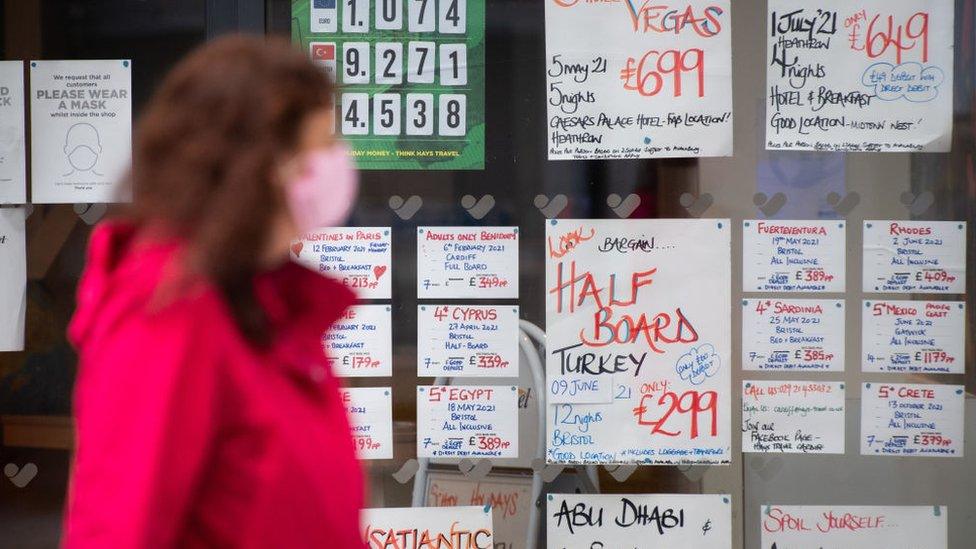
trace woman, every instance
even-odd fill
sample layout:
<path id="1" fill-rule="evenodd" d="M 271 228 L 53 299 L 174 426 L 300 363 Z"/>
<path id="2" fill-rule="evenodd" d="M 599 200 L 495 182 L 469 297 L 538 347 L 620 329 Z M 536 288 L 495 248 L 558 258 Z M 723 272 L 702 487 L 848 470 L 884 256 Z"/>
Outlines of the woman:
<path id="1" fill-rule="evenodd" d="M 87 269 L 80 284 L 77 311 L 68 332 L 81 357 L 75 397 L 77 444 L 67 506 L 63 545 L 69 548 L 258 547 L 360 547 L 357 516 L 363 500 L 362 478 L 338 388 L 323 355 L 321 336 L 355 298 L 343 285 L 289 262 L 290 241 L 306 230 L 341 222 L 355 199 L 356 175 L 345 148 L 331 137 L 334 126 L 332 88 L 327 74 L 285 43 L 238 37 L 215 41 L 189 56 L 167 77 L 142 118 L 134 147 L 131 183 L 134 201 L 125 217 L 98 227 L 91 237 Z"/>

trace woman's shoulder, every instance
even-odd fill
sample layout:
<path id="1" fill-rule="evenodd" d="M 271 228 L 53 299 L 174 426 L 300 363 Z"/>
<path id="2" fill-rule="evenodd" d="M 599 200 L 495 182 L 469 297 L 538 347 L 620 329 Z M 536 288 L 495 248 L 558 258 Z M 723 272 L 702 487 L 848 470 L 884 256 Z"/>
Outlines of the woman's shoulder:
<path id="1" fill-rule="evenodd" d="M 120 327 L 123 322 L 143 327 L 162 337 L 162 328 L 174 322 L 202 329 L 215 338 L 225 325 L 217 293 L 212 285 L 186 268 L 184 260 L 185 249 L 177 240 L 141 233 L 134 226 L 118 222 L 109 222 L 96 227 L 90 240 L 86 267 L 79 284 L 76 311 L 69 327 L 69 338 L 80 349 L 90 340 Z"/>

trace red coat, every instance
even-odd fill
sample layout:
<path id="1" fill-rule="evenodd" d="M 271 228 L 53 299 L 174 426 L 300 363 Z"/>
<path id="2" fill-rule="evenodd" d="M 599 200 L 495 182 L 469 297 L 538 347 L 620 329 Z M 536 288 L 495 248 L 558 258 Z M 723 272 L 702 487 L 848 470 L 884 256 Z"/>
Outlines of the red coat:
<path id="1" fill-rule="evenodd" d="M 91 238 L 88 265 L 79 288 L 77 309 L 68 335 L 79 350 L 80 362 L 74 402 L 77 426 L 77 444 L 68 496 L 63 542 L 66 548 L 265 547 L 362 548 L 357 519 L 363 500 L 363 482 L 339 388 L 324 359 L 320 337 L 353 301 L 355 296 L 338 283 L 291 263 L 256 278 L 257 295 L 277 334 L 271 349 L 261 354 L 245 343 L 214 288 L 200 281 L 176 292 L 160 290 L 160 284 L 180 273 L 178 244 L 137 239 L 131 226 L 110 224 L 97 228 Z"/>

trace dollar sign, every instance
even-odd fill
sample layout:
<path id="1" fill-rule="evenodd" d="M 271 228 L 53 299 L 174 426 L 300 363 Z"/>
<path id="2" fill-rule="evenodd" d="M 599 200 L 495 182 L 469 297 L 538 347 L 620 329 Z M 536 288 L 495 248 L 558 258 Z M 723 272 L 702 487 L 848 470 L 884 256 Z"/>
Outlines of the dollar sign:
<path id="1" fill-rule="evenodd" d="M 702 528 L 703 534 L 704 535 L 708 534 L 707 533 L 711 528 L 710 522 L 711 523 L 710 519 L 707 519 Z"/>

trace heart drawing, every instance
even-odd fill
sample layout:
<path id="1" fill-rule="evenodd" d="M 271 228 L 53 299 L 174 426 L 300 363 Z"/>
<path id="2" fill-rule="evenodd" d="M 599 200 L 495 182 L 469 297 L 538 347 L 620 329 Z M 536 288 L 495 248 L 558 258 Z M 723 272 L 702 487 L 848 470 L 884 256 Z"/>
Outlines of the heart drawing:
<path id="1" fill-rule="evenodd" d="M 641 199 L 635 194 L 630 194 L 624 198 L 615 193 L 609 195 L 606 200 L 607 204 L 616 215 L 621 218 L 627 218 L 641 205 Z"/>
<path id="2" fill-rule="evenodd" d="M 379 280 L 383 274 L 387 271 L 387 266 L 383 265 L 376 265 L 373 269 L 374 275 L 377 281 Z"/>
<path id="3" fill-rule="evenodd" d="M 300 257 L 300 254 L 303 248 L 303 241 L 296 241 L 291 246 L 291 250 L 296 258 Z"/>
<path id="4" fill-rule="evenodd" d="M 850 213 L 860 203 L 860 195 L 856 192 L 850 192 L 843 196 L 835 192 L 832 192 L 827 195 L 826 200 L 829 205 L 840 215 L 845 216 Z"/>
<path id="5" fill-rule="evenodd" d="M 551 219 L 557 217 L 568 205 L 568 198 L 563 194 L 558 194 L 551 198 L 544 194 L 539 194 L 534 199 L 534 205 L 545 217 Z"/>
<path id="6" fill-rule="evenodd" d="M 709 193 L 704 193 L 696 197 L 690 193 L 684 192 L 679 198 L 679 202 L 692 217 L 699 217 L 705 213 L 714 203 L 714 197 Z"/>
<path id="7" fill-rule="evenodd" d="M 477 461 L 465 458 L 458 461 L 458 470 L 466 477 L 475 480 L 479 480 L 485 478 L 492 468 L 491 460 L 484 458 L 478 459 Z"/>
<path id="8" fill-rule="evenodd" d="M 930 191 L 925 191 L 917 195 L 909 191 L 901 193 L 900 199 L 901 203 L 908 209 L 911 214 L 916 215 L 921 215 L 926 211 L 934 204 L 935 200 L 934 194 Z"/>
<path id="9" fill-rule="evenodd" d="M 637 469 L 637 465 L 629 464 L 620 464 L 616 465 L 604 465 L 604 469 L 618 482 L 625 482 Z"/>
<path id="10" fill-rule="evenodd" d="M 24 488 L 35 478 L 38 472 L 38 467 L 33 463 L 27 463 L 22 468 L 13 463 L 7 463 L 4 468 L 4 475 L 18 488 Z"/>
<path id="11" fill-rule="evenodd" d="M 479 220 L 485 217 L 495 205 L 495 200 L 493 196 L 489 194 L 484 195 L 479 199 L 469 194 L 461 197 L 461 205 L 474 219 Z"/>
<path id="12" fill-rule="evenodd" d="M 416 195 L 412 195 L 406 199 L 398 195 L 394 195 L 389 198 L 388 203 L 389 207 L 393 210 L 396 215 L 405 221 L 410 219 L 419 211 L 423 204 L 422 199 Z"/>
<path id="13" fill-rule="evenodd" d="M 415 459 L 411 458 L 406 461 L 392 476 L 398 483 L 403 484 L 410 481 L 416 474 L 419 469 L 419 462 Z"/>
<path id="14" fill-rule="evenodd" d="M 768 197 L 765 193 L 759 192 L 753 196 L 753 204 L 767 217 L 773 216 L 779 212 L 787 202 L 787 198 L 785 194 L 781 192 L 775 193 L 772 197 Z"/>

